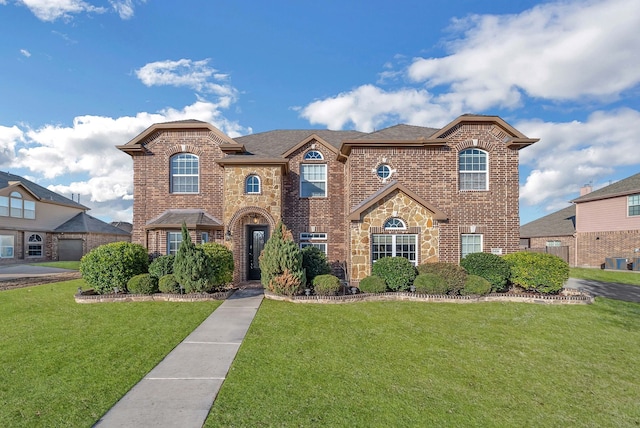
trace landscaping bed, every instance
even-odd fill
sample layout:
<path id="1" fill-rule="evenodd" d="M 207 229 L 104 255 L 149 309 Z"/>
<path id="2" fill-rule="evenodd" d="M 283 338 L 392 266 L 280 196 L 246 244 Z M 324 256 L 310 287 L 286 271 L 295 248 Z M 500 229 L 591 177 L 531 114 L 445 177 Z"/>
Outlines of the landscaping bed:
<path id="1" fill-rule="evenodd" d="M 0 291 L 18 288 L 28 287 L 32 286 L 60 282 L 82 278 L 80 272 L 74 271 L 72 272 L 67 272 L 55 274 L 49 274 L 45 276 L 29 277 L 19 278 L 8 280 L 0 281 Z"/>

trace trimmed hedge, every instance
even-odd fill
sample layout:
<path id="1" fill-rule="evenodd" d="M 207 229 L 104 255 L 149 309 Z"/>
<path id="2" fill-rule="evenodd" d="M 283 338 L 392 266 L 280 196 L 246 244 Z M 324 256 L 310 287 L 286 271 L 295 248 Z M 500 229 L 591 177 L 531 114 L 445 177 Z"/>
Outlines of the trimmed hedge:
<path id="1" fill-rule="evenodd" d="M 327 274 L 316 276 L 313 281 L 313 286 L 315 294 L 323 296 L 336 295 L 340 288 L 341 284 L 339 278 L 333 275 Z"/>
<path id="2" fill-rule="evenodd" d="M 154 276 L 147 273 L 143 274 L 140 274 L 133 277 L 128 281 L 127 286 L 128 292 L 134 294 L 145 294 L 149 295 L 158 292 L 158 279 Z"/>
<path id="3" fill-rule="evenodd" d="M 423 274 L 418 274 L 415 279 L 413 283 L 415 287 L 415 292 L 421 294 L 431 294 L 436 295 L 447 294 L 449 290 L 449 287 L 446 281 L 441 277 L 433 273 L 425 273 Z"/>
<path id="4" fill-rule="evenodd" d="M 381 293 L 385 292 L 387 288 L 386 284 L 384 280 L 378 276 L 372 275 L 373 276 L 368 276 L 362 279 L 359 283 L 359 288 L 361 292 L 366 293 Z"/>
<path id="5" fill-rule="evenodd" d="M 97 294 L 104 294 L 113 292 L 115 287 L 122 291 L 126 291 L 127 283 L 133 276 L 148 272 L 148 252 L 142 245 L 126 242 L 112 242 L 95 248 L 81 258 L 80 269 L 82 277 Z"/>
<path id="6" fill-rule="evenodd" d="M 158 284 L 159 291 L 163 293 L 178 294 L 180 293 L 180 286 L 173 274 L 168 274 L 161 277 Z"/>
<path id="7" fill-rule="evenodd" d="M 558 257 L 550 254 L 524 251 L 505 255 L 503 258 L 510 266 L 510 279 L 511 283 L 526 290 L 539 292 L 546 294 L 554 294 L 560 291 L 569 277 L 569 265 L 565 261 Z"/>
<path id="8" fill-rule="evenodd" d="M 461 295 L 478 295 L 482 296 L 490 293 L 492 289 L 492 284 L 486 279 L 480 276 L 476 275 L 468 275 L 464 287 L 460 292 Z"/>
<path id="9" fill-rule="evenodd" d="M 479 252 L 469 254 L 461 260 L 460 265 L 471 275 L 476 275 L 484 278 L 491 283 L 493 291 L 505 291 L 508 286 L 508 282 L 510 274 L 510 264 L 500 256 L 490 253 Z"/>
<path id="10" fill-rule="evenodd" d="M 313 246 L 307 246 L 301 250 L 302 254 L 302 266 L 305 270 L 308 284 L 312 284 L 315 277 L 319 275 L 331 274 L 332 271 L 326 256 L 324 252 L 318 248 Z"/>
<path id="11" fill-rule="evenodd" d="M 407 290 L 413 281 L 416 275 L 416 270 L 412 263 L 407 258 L 401 257 L 384 257 L 375 261 L 372 268 L 372 275 L 378 276 L 384 280 L 388 288 L 392 291 L 402 291 Z"/>
<path id="12" fill-rule="evenodd" d="M 464 268 L 456 264 L 444 262 L 437 262 L 435 263 L 426 263 L 418 266 L 417 270 L 419 274 L 431 273 L 443 278 L 447 286 L 449 294 L 459 294 L 459 291 L 464 288 L 464 285 L 468 274 Z"/>
<path id="13" fill-rule="evenodd" d="M 173 254 L 159 256 L 153 260 L 150 264 L 148 269 L 150 274 L 158 279 L 168 274 L 172 274 L 174 265 L 175 257 Z"/>
<path id="14" fill-rule="evenodd" d="M 210 283 L 216 288 L 220 288 L 232 282 L 233 278 L 234 266 L 233 254 L 231 250 L 224 245 L 212 242 L 200 244 L 198 247 L 202 249 L 208 258 L 212 268 L 212 274 L 210 278 Z"/>

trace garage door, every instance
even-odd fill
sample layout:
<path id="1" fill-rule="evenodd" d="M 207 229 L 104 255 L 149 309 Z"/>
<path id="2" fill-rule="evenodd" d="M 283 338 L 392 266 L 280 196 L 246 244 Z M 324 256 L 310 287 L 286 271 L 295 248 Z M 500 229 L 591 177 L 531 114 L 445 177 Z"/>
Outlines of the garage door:
<path id="1" fill-rule="evenodd" d="M 58 240 L 58 259 L 61 261 L 79 261 L 83 254 L 83 241 L 80 239 L 68 239 L 64 240 Z"/>

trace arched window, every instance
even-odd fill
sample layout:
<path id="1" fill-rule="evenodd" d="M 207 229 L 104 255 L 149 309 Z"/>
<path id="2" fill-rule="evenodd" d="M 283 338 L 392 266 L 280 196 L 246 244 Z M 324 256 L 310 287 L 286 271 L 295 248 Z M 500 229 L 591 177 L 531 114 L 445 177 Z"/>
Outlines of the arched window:
<path id="1" fill-rule="evenodd" d="M 23 218 L 23 204 L 22 195 L 18 192 L 15 191 L 10 194 L 10 217 Z"/>
<path id="2" fill-rule="evenodd" d="M 384 227 L 386 229 L 406 229 L 406 225 L 405 225 L 404 221 L 398 218 L 394 217 L 389 219 L 385 222 Z"/>
<path id="3" fill-rule="evenodd" d="M 464 150 L 459 153 L 459 190 L 488 190 L 488 153 L 482 150 L 473 148 Z"/>
<path id="4" fill-rule="evenodd" d="M 322 160 L 324 159 L 322 153 L 316 150 L 311 150 L 307 152 L 304 157 L 304 160 Z"/>
<path id="5" fill-rule="evenodd" d="M 255 175 L 250 175 L 246 178 L 245 185 L 245 192 L 248 194 L 257 194 L 261 193 L 261 185 L 259 176 Z"/>
<path id="6" fill-rule="evenodd" d="M 171 193 L 199 193 L 199 159 L 196 155 L 188 153 L 181 153 L 171 157 L 170 164 L 170 188 Z"/>
<path id="7" fill-rule="evenodd" d="M 37 234 L 31 234 L 28 239 L 28 244 L 27 253 L 29 257 L 42 257 L 43 253 L 43 243 L 41 235 Z"/>

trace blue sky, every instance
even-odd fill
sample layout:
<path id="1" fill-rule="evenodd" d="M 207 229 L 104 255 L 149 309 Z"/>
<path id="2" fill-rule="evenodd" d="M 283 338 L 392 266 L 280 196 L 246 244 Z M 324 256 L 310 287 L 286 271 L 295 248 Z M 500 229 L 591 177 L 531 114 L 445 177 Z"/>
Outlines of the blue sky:
<path id="1" fill-rule="evenodd" d="M 639 172 L 640 156 L 636 141 L 640 135 L 640 0 L 560 1 L 490 0 L 378 1 L 194 1 L 170 2 L 155 0 L 0 0 L 0 170 L 13 172 L 67 196 L 78 195 L 91 214 L 106 221 L 132 219 L 132 164 L 129 156 L 115 149 L 154 123 L 191 118 L 208 121 L 232 137 L 275 129 L 318 128 L 371 130 L 402 123 L 440 128 L 462 113 L 499 115 L 529 137 L 542 140 L 520 152 L 521 223 L 526 223 L 568 205 L 586 182 L 597 188 Z"/>

